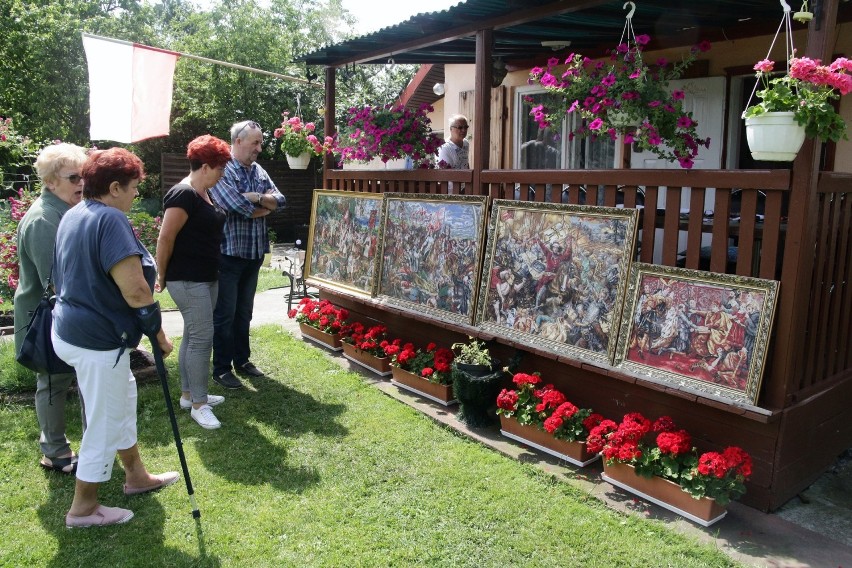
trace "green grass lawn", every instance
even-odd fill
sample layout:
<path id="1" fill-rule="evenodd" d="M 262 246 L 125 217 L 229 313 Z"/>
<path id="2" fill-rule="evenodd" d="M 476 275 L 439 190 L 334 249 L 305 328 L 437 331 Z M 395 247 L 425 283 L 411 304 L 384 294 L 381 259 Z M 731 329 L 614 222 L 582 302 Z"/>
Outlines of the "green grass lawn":
<path id="1" fill-rule="evenodd" d="M 0 472 L 0 566 L 251 566 L 638 566 L 729 566 L 735 564 L 719 550 L 667 529 L 664 524 L 618 513 L 568 483 L 484 447 L 444 427 L 366 383 L 359 375 L 344 370 L 317 348 L 295 339 L 276 325 L 252 329 L 253 359 L 270 377 L 248 381 L 248 389 L 224 392 L 227 401 L 215 410 L 223 425 L 220 430 L 202 430 L 185 411 L 176 410 L 201 517 L 195 522 L 183 482 L 152 495 L 127 497 L 122 494 L 123 473 L 117 464 L 112 479 L 101 486 L 102 503 L 133 509 L 136 515 L 127 526 L 66 530 L 63 519 L 72 498 L 74 479 L 39 470 L 38 429 L 31 401 L 0 404 Z M 139 387 L 138 427 L 141 453 L 151 471 L 180 470 L 159 382 Z M 75 449 L 80 443 L 79 406 L 75 398 L 69 403 L 69 436 Z M 175 406 L 179 387 L 175 356 L 167 359 Z M 214 383 L 210 391 L 223 394 Z"/>

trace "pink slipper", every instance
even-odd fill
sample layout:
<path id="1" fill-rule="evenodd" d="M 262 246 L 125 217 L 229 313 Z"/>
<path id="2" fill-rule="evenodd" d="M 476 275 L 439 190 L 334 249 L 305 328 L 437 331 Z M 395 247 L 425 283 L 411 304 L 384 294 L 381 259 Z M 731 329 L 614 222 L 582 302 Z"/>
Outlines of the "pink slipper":
<path id="1" fill-rule="evenodd" d="M 69 514 L 66 515 L 66 528 L 85 528 L 95 526 L 104 526 L 125 523 L 133 518 L 134 514 L 132 511 L 116 507 L 110 507 L 99 505 L 91 515 L 83 516 L 73 516 Z"/>
<path id="2" fill-rule="evenodd" d="M 128 496 L 137 495 L 159 490 L 175 483 L 180 477 L 177 472 L 167 472 L 153 476 L 160 482 L 158 484 L 143 488 L 134 488 L 130 487 L 126 484 L 124 484 L 124 494 Z"/>

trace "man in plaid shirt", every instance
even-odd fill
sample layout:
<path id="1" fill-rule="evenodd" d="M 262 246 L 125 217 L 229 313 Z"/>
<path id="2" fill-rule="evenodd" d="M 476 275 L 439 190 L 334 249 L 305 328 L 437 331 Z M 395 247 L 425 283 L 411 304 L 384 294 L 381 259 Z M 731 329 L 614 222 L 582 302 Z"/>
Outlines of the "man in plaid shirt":
<path id="1" fill-rule="evenodd" d="M 249 332 L 258 277 L 264 256 L 270 249 L 265 217 L 278 208 L 285 206 L 286 201 L 266 172 L 256 161 L 263 145 L 262 128 L 255 121 L 241 121 L 231 126 L 232 160 L 226 165 L 222 178 L 210 191 L 212 199 L 226 214 L 219 271 L 218 298 L 214 312 L 213 379 L 223 387 L 234 389 L 244 386 L 233 374 L 233 370 L 252 377 L 261 377 L 265 374 L 250 362 Z"/>

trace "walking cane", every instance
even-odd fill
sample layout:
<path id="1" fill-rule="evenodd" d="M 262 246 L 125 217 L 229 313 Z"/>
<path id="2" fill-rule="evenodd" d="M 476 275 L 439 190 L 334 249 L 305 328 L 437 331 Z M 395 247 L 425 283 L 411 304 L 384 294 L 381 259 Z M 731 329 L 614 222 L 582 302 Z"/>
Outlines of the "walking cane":
<path id="1" fill-rule="evenodd" d="M 192 509 L 192 516 L 197 519 L 200 518 L 200 512 L 197 506 L 191 480 L 183 449 L 182 443 L 174 410 L 169 391 L 166 369 L 164 364 L 162 352 L 155 336 L 151 340 L 153 355 L 164 394 L 167 409 L 171 423 L 176 446 Z"/>

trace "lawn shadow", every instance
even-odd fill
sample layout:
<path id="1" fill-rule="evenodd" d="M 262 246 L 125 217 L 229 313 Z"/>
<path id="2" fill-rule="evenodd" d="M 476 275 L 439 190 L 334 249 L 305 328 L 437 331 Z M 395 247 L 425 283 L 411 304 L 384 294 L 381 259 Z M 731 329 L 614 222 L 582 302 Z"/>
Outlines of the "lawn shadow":
<path id="1" fill-rule="evenodd" d="M 199 555 L 194 557 L 176 549 L 165 546 L 164 526 L 166 514 L 155 493 L 131 497 L 124 496 L 122 490 L 123 471 L 116 463 L 112 479 L 102 484 L 98 493 L 102 504 L 130 509 L 135 515 L 127 524 L 80 529 L 68 529 L 65 525 L 65 517 L 73 496 L 74 478 L 45 472 L 49 478 L 47 499 L 37 508 L 37 515 L 45 530 L 55 538 L 56 548 L 54 556 L 46 565 L 51 568 L 64 568 L 69 565 L 88 566 L 194 566 L 215 568 L 221 566 L 220 559 L 208 555 L 202 532 L 196 520 L 196 529 L 199 545 Z M 139 549 L 146 552 L 144 559 L 137 556 Z"/>

